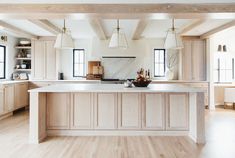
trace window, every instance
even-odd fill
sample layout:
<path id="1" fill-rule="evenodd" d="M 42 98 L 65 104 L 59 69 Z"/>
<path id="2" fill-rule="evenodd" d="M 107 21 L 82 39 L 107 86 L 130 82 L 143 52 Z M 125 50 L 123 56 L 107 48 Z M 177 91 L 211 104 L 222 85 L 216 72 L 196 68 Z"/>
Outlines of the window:
<path id="1" fill-rule="evenodd" d="M 216 56 L 214 62 L 214 81 L 217 82 L 232 82 L 234 79 L 234 58 L 227 54 L 220 54 Z"/>
<path id="2" fill-rule="evenodd" d="M 74 49 L 73 52 L 73 76 L 76 77 L 84 77 L 85 75 L 85 50 L 83 49 Z"/>
<path id="3" fill-rule="evenodd" d="M 164 77 L 165 75 L 165 49 L 154 49 L 154 77 Z"/>
<path id="4" fill-rule="evenodd" d="M 0 79 L 5 79 L 5 72 L 6 66 L 5 68 L 6 64 L 5 61 L 6 63 L 6 47 L 2 45 L 0 45 Z"/>

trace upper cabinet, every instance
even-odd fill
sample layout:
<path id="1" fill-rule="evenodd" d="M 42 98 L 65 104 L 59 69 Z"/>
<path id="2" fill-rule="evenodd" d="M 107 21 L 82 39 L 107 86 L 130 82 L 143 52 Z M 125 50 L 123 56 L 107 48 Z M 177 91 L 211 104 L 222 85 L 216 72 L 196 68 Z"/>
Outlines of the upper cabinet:
<path id="1" fill-rule="evenodd" d="M 182 51 L 182 79 L 185 80 L 203 81 L 206 80 L 206 42 L 205 40 L 195 39 L 191 39 L 193 40 L 187 39 L 189 40 L 184 40 L 184 48 Z"/>
<path id="2" fill-rule="evenodd" d="M 38 40 L 33 40 L 32 43 L 32 79 L 44 80 L 56 80 L 57 78 L 57 65 L 56 54 L 56 50 L 54 47 L 54 45 L 55 41 L 51 40 L 46 41 Z"/>

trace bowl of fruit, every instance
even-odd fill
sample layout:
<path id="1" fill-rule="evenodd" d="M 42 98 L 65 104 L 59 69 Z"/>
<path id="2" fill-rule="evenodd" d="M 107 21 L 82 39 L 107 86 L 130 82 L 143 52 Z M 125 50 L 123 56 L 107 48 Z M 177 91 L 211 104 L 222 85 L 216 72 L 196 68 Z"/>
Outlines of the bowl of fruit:
<path id="1" fill-rule="evenodd" d="M 149 69 L 148 71 L 143 71 L 145 70 L 141 68 L 137 73 L 137 78 L 133 81 L 132 82 L 135 87 L 147 87 L 151 82 L 150 77 L 150 73 Z"/>

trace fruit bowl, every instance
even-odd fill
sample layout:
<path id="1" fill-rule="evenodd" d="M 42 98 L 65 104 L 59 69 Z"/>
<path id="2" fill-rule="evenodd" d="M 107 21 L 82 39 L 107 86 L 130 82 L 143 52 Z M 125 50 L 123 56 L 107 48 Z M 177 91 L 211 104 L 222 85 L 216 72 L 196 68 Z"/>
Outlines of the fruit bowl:
<path id="1" fill-rule="evenodd" d="M 131 82 L 133 83 L 135 87 L 147 87 L 151 82 L 151 80 L 146 80 L 136 81 L 137 80 Z"/>

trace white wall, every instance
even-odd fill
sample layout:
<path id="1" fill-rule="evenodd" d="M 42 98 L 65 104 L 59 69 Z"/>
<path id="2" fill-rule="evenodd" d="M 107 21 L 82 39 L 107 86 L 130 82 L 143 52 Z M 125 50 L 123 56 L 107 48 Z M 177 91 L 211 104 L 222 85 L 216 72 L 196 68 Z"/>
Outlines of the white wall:
<path id="1" fill-rule="evenodd" d="M 15 58 L 17 51 L 15 48 L 16 45 L 18 41 L 18 39 L 12 36 L 2 33 L 0 33 L 0 36 L 5 35 L 3 36 L 7 35 L 7 42 L 1 42 L 0 40 L 0 44 L 5 45 L 6 47 L 6 79 L 10 79 L 11 78 L 11 74 L 14 72 L 15 62 Z"/>
<path id="2" fill-rule="evenodd" d="M 154 65 L 153 66 L 154 49 L 161 48 L 163 48 L 164 43 L 164 39 L 151 39 L 133 40 L 129 40 L 128 43 L 129 46 L 128 49 L 112 49 L 108 48 L 109 41 L 107 40 L 100 40 L 96 38 L 92 38 L 94 39 L 79 39 L 75 40 L 75 47 L 78 49 L 85 49 L 86 53 L 86 61 L 93 60 L 101 60 L 103 55 L 104 56 L 135 56 L 136 58 L 133 65 L 129 65 L 128 69 L 122 69 L 123 73 L 118 73 L 118 78 L 122 78 L 135 76 L 136 71 L 141 68 L 148 69 L 153 73 L 153 69 Z M 74 79 L 72 75 L 72 67 L 73 69 L 72 60 L 72 50 L 63 50 L 61 53 L 60 63 L 61 66 L 60 71 L 64 73 L 64 78 L 67 79 Z M 109 69 L 111 69 L 117 67 L 116 63 L 115 65 L 111 64 Z M 133 73 L 128 76 L 126 75 L 127 73 L 131 68 L 132 72 Z"/>

